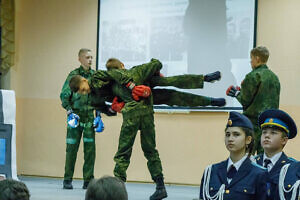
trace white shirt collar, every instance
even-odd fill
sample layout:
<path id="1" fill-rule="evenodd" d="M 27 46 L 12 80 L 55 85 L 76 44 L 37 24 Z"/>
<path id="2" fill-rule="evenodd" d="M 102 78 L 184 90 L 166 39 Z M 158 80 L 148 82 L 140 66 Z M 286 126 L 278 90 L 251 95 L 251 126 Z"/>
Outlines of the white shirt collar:
<path id="1" fill-rule="evenodd" d="M 274 166 L 281 156 L 282 154 L 282 152 L 280 152 L 274 155 L 270 158 L 264 153 L 263 160 L 263 164 L 265 160 L 265 159 L 269 159 L 271 161 L 272 165 L 273 166 Z"/>
<path id="2" fill-rule="evenodd" d="M 235 163 L 234 164 L 230 157 L 228 158 L 227 171 L 228 171 L 232 164 L 233 165 L 234 165 L 235 169 L 236 167 L 237 172 L 238 170 L 247 157 L 249 155 L 246 154 L 245 156 L 240 159 L 240 160 Z"/>

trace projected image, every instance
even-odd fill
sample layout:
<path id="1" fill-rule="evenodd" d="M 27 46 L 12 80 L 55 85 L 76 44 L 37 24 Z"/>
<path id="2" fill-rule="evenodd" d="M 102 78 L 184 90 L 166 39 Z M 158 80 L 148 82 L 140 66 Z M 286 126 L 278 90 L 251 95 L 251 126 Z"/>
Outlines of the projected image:
<path id="1" fill-rule="evenodd" d="M 182 26 L 183 20 L 183 16 L 171 16 L 173 17 L 153 18 L 151 21 L 150 50 L 150 54 L 155 58 L 160 58 L 161 61 L 181 61 L 184 59 L 183 57 L 186 52 L 186 39 L 184 35 Z"/>
<path id="2" fill-rule="evenodd" d="M 254 45 L 254 16 L 255 0 L 163 0 L 133 0 L 129 1 L 115 0 L 101 0 L 100 12 L 98 69 L 104 69 L 105 63 L 108 58 L 113 57 L 119 58 L 124 63 L 127 68 L 147 62 L 152 58 L 158 58 L 163 64 L 162 73 L 166 76 L 170 76 L 184 74 L 204 74 L 213 72 L 218 70 L 222 72 L 222 80 L 213 84 L 206 83 L 203 89 L 195 89 L 186 91 L 205 96 L 226 98 L 227 102 L 227 107 L 241 107 L 237 100 L 226 96 L 225 92 L 229 85 L 240 85 L 246 74 L 251 71 L 250 60 L 249 54 Z"/>
<path id="3" fill-rule="evenodd" d="M 147 35 L 147 27 L 144 25 L 133 19 L 131 20 L 122 20 L 115 22 L 104 21 L 102 26 L 103 32 L 102 38 L 103 42 L 100 51 L 102 52 L 101 56 L 101 60 L 106 60 L 114 55 L 118 55 L 119 59 L 125 62 L 132 61 L 142 61 L 146 60 L 147 37 L 146 39 L 145 35 Z"/>

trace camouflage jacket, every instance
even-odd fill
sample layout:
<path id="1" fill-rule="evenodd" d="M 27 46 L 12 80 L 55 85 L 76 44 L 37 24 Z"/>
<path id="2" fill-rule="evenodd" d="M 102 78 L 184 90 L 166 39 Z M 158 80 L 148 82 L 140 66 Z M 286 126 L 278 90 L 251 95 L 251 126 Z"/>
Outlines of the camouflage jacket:
<path id="1" fill-rule="evenodd" d="M 131 95 L 131 91 L 125 87 L 127 83 L 131 81 L 138 85 L 149 85 L 152 77 L 158 71 L 162 68 L 161 62 L 155 59 L 150 59 L 152 60 L 148 63 L 133 67 L 128 70 L 124 69 L 116 69 L 105 71 L 100 70 L 95 73 L 92 78 L 90 82 L 92 88 L 96 93 L 100 93 L 107 94 L 103 96 L 109 96 L 109 92 L 110 88 L 114 96 L 118 96 L 121 100 L 125 102 L 125 105 L 122 111 L 123 114 L 138 115 L 144 114 L 153 113 L 153 101 L 152 94 L 149 98 L 138 101 L 133 100 Z"/>
<path id="2" fill-rule="evenodd" d="M 249 73 L 246 76 L 241 85 L 241 89 L 239 94 L 237 97 L 238 101 L 242 104 L 243 108 L 243 113 L 247 116 L 253 121 L 253 120 L 257 121 L 259 114 L 268 109 L 276 109 L 279 107 L 280 89 L 280 83 L 278 77 L 265 65 L 261 65 L 254 69 Z"/>

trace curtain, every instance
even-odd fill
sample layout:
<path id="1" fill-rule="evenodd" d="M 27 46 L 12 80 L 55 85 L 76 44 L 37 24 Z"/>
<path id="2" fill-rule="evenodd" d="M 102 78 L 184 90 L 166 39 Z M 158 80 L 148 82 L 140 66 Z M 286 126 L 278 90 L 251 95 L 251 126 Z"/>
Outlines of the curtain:
<path id="1" fill-rule="evenodd" d="M 14 65 L 15 47 L 15 4 L 14 0 L 1 0 L 0 3 L 0 7 L 1 7 L 0 11 L 1 31 L 1 63 L 0 70 L 3 71 L 7 70 Z"/>

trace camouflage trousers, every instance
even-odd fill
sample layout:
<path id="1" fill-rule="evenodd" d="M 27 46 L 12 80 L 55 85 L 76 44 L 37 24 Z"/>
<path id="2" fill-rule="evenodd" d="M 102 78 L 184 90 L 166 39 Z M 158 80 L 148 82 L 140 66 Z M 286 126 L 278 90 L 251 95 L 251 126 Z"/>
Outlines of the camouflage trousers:
<path id="1" fill-rule="evenodd" d="M 186 74 L 188 75 L 182 75 L 166 77 L 154 76 L 151 78 L 150 83 L 151 87 L 160 86 L 173 86 L 178 88 L 187 89 L 192 89 L 203 88 L 204 82 L 204 76 L 202 75 Z"/>
<path id="2" fill-rule="evenodd" d="M 154 105 L 165 104 L 171 106 L 182 106 L 189 107 L 206 106 L 211 105 L 211 99 L 210 97 L 202 96 L 184 92 L 176 91 L 178 90 L 168 89 L 152 89 L 153 99 L 153 103 Z"/>
<path id="3" fill-rule="evenodd" d="M 161 161 L 159 157 L 159 154 L 156 148 L 155 134 L 154 123 L 154 118 L 153 114 L 143 115 L 136 117 L 132 117 L 123 114 L 123 123 L 121 129 L 119 140 L 118 150 L 114 157 L 115 165 L 114 171 L 114 175 L 124 181 L 127 179 L 126 171 L 129 165 L 132 152 L 132 148 L 134 143 L 137 132 L 140 130 L 141 145 L 144 155 L 147 160 L 147 166 L 153 180 L 156 180 L 157 177 L 163 177 Z"/>
<path id="4" fill-rule="evenodd" d="M 75 164 L 80 143 L 81 138 L 83 134 L 84 159 L 83 172 L 83 177 L 86 182 L 94 178 L 94 174 L 95 152 L 95 134 L 93 126 L 93 117 L 85 120 L 81 117 L 79 126 L 75 128 L 67 127 L 66 149 L 65 172 L 64 176 L 64 180 L 72 180 L 74 172 Z"/>
<path id="5" fill-rule="evenodd" d="M 205 106 L 211 105 L 211 98 L 206 96 L 196 95 L 191 93 L 183 92 L 171 89 L 152 89 L 154 105 L 165 104 L 171 106 L 186 106 L 190 107 Z M 160 86 L 171 86 L 184 89 L 192 89 L 203 88 L 204 80 L 204 75 L 195 75 L 189 74 L 187 75 L 182 75 L 167 77 L 162 77 L 156 76 L 152 77 L 151 82 L 151 87 Z"/>

